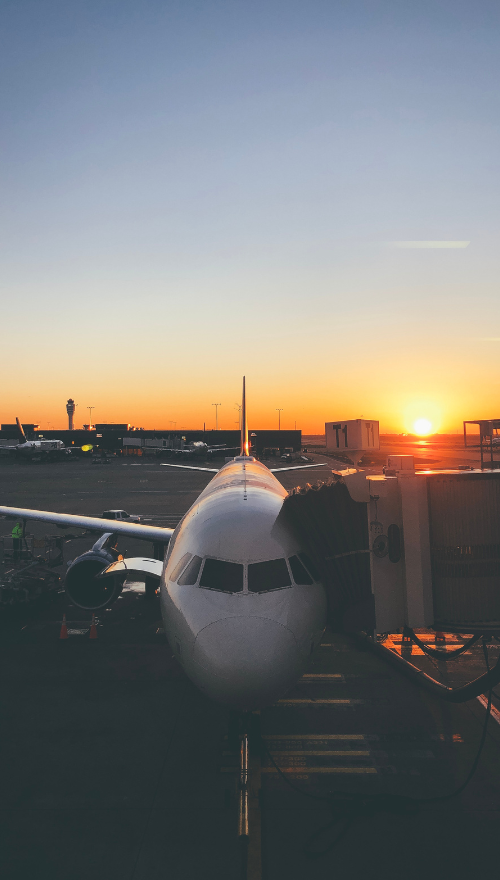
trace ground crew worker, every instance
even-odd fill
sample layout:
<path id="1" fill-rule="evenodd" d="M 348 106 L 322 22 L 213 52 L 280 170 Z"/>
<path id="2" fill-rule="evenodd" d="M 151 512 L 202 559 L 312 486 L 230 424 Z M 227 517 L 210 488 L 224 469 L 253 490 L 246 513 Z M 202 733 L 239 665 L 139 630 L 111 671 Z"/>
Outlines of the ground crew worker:
<path id="1" fill-rule="evenodd" d="M 14 526 L 12 530 L 13 546 L 13 553 L 14 561 L 16 561 L 20 558 L 22 547 L 23 528 L 21 523 L 17 522 Z"/>

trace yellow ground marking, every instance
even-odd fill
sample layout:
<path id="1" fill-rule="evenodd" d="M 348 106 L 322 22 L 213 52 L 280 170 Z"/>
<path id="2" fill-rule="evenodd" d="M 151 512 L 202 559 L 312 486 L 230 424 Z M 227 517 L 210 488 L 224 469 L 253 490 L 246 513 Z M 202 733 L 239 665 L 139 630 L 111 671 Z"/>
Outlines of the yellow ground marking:
<path id="1" fill-rule="evenodd" d="M 284 698 L 279 700 L 277 705 L 308 705 L 312 706 L 323 705 L 348 705 L 359 704 L 365 701 L 360 700 L 340 699 L 323 699 L 301 698 L 292 698 L 288 699 Z"/>
<path id="2" fill-rule="evenodd" d="M 299 681 L 322 680 L 337 680 L 344 681 L 344 675 L 341 674 L 313 673 L 309 674 L 304 674 Z"/>
<path id="3" fill-rule="evenodd" d="M 361 734 L 273 734 L 262 736 L 262 739 L 269 740 L 300 740 L 304 741 L 323 740 L 365 740 L 365 735 Z"/>
<path id="4" fill-rule="evenodd" d="M 319 774 L 377 774 L 377 769 L 373 767 L 293 767 L 279 767 L 285 774 L 299 774 L 308 775 L 312 773 Z M 269 767 L 262 767 L 261 773 L 279 773 L 275 767 L 271 766 Z"/>
<path id="5" fill-rule="evenodd" d="M 491 716 L 496 722 L 496 723 L 500 725 L 500 713 L 495 706 L 491 705 Z M 485 709 L 487 708 L 488 700 L 484 695 L 480 695 L 476 698 Z"/>
<path id="6" fill-rule="evenodd" d="M 370 750 L 273 750 L 272 754 L 274 757 L 285 756 L 322 756 L 351 757 L 370 756 Z"/>

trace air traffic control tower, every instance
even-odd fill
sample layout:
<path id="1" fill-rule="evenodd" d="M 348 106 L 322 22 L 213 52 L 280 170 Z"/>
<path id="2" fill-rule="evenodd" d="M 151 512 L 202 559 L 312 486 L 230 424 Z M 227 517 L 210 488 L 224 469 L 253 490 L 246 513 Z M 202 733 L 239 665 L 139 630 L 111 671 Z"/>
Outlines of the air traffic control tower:
<path id="1" fill-rule="evenodd" d="M 68 416 L 68 428 L 70 431 L 74 431 L 74 426 L 73 419 L 76 407 L 76 405 L 73 399 L 69 399 L 66 404 L 66 408 Z"/>

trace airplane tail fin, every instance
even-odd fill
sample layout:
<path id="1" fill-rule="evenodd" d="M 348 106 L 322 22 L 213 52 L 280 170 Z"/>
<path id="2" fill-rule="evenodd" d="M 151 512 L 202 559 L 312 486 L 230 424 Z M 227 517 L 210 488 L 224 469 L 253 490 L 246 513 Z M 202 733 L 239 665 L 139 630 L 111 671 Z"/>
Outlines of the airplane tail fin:
<path id="1" fill-rule="evenodd" d="M 246 401 L 245 377 L 243 377 L 242 405 L 241 416 L 241 456 L 249 456 L 249 452 L 248 429 L 247 424 Z"/>
<path id="2" fill-rule="evenodd" d="M 20 422 L 18 417 L 16 417 L 16 421 L 17 427 L 21 442 L 27 443 L 27 439 L 22 426 Z"/>

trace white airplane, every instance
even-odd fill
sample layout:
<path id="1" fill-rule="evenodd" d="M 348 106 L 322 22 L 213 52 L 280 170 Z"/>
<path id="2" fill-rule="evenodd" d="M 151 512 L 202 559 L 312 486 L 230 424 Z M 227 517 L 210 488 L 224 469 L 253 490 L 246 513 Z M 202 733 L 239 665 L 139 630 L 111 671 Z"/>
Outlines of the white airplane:
<path id="1" fill-rule="evenodd" d="M 63 441 L 55 439 L 56 440 L 39 439 L 41 440 L 28 441 L 23 428 L 17 416 L 16 421 L 18 432 L 20 436 L 20 442 L 11 446 L 2 446 L 1 449 L 10 451 L 23 456 L 32 457 L 38 455 L 50 455 L 54 453 L 71 454 L 75 447 L 70 448 L 66 447 Z M 84 450 L 89 452 L 93 448 L 91 444 L 77 448 Z"/>
<path id="2" fill-rule="evenodd" d="M 193 458 L 200 457 L 210 457 L 214 455 L 221 455 L 225 452 L 230 453 L 236 451 L 238 447 L 228 447 L 225 445 L 218 445 L 210 446 L 202 441 L 193 441 L 183 448 L 177 448 L 166 450 L 176 456 Z"/>
<path id="3" fill-rule="evenodd" d="M 320 641 L 326 622 L 326 593 L 311 561 L 307 558 L 295 534 L 278 518 L 287 493 L 272 472 L 325 466 L 320 463 L 270 470 L 249 454 L 246 413 L 245 382 L 243 378 L 241 454 L 218 470 L 187 465 L 162 465 L 212 472 L 216 474 L 174 530 L 114 521 L 111 534 L 108 520 L 0 506 L 0 514 L 105 532 L 90 551 L 72 562 L 66 576 L 66 591 L 76 606 L 97 610 L 117 599 L 127 575 L 159 581 L 162 617 L 170 646 L 188 676 L 206 695 L 239 711 L 250 711 L 273 703 L 299 679 L 309 656 Z M 143 558 L 117 559 L 110 545 L 119 534 L 169 545 L 164 560 Z"/>

